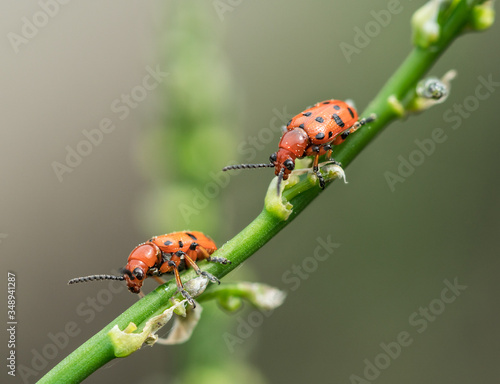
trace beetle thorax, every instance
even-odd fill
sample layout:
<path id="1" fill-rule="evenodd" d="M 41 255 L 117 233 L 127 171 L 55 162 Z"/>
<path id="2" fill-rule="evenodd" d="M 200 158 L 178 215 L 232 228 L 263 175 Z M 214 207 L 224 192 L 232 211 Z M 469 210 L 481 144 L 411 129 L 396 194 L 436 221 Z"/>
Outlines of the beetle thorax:
<path id="1" fill-rule="evenodd" d="M 277 176 L 283 169 L 283 179 L 286 180 L 291 172 L 292 171 L 285 166 L 285 161 L 290 160 L 295 164 L 295 159 L 304 157 L 306 149 L 309 144 L 309 138 L 303 129 L 298 128 L 285 132 L 280 141 L 279 145 L 279 149 L 276 154 L 275 173 Z"/>
<path id="2" fill-rule="evenodd" d="M 308 136 L 304 130 L 299 128 L 295 128 L 295 129 L 285 132 L 282 137 L 279 143 L 279 152 L 283 149 L 288 151 L 293 154 L 294 158 L 302 158 L 305 154 L 306 149 L 310 143 Z"/>
<path id="3" fill-rule="evenodd" d="M 129 265 L 132 261 L 137 260 L 142 262 L 149 268 L 151 268 L 158 263 L 161 253 L 157 245 L 151 242 L 147 242 L 139 245 L 132 251 L 128 258 Z"/>
<path id="4" fill-rule="evenodd" d="M 129 256 L 128 262 L 124 269 L 126 283 L 130 291 L 136 293 L 140 291 L 142 284 L 150 269 L 154 267 L 159 262 L 161 257 L 161 253 L 158 247 L 153 243 L 147 242 L 136 247 Z"/>

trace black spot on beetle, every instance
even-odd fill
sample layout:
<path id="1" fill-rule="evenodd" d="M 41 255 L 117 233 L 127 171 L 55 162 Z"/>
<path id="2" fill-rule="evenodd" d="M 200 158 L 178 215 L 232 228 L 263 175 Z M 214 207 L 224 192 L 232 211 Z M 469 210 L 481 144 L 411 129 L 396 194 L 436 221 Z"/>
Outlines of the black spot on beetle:
<path id="1" fill-rule="evenodd" d="M 354 114 L 352 110 L 350 110 L 352 109 L 348 107 L 348 110 L 352 118 L 354 118 Z"/>
<path id="2" fill-rule="evenodd" d="M 330 101 L 326 101 L 324 102 L 322 103 L 324 104 L 330 104 Z"/>
<path id="3" fill-rule="evenodd" d="M 315 120 L 320 123 L 323 123 L 324 121 L 325 120 L 321 117 L 316 117 L 316 119 Z"/>
<path id="4" fill-rule="evenodd" d="M 331 131 L 329 131 L 328 136 L 330 139 L 333 135 L 333 132 Z"/>
<path id="5" fill-rule="evenodd" d="M 190 245 L 189 249 L 190 247 L 190 250 L 195 250 L 196 248 L 199 244 L 195 242 L 194 242 Z"/>
<path id="6" fill-rule="evenodd" d="M 325 139 L 323 138 L 325 137 L 324 133 L 319 133 L 314 137 L 319 140 Z"/>
<path id="7" fill-rule="evenodd" d="M 344 127 L 345 125 L 341 118 L 336 114 L 333 114 L 332 117 L 335 121 L 335 123 L 341 127 Z"/>
<path id="8" fill-rule="evenodd" d="M 164 242 L 164 245 L 168 246 L 173 244 L 173 242 L 172 242 L 168 240 Z"/>
<path id="9" fill-rule="evenodd" d="M 305 127 L 303 123 L 299 125 L 299 128 L 304 129 L 305 129 Z"/>
<path id="10" fill-rule="evenodd" d="M 181 249 L 183 246 L 183 242 L 182 241 L 178 241 L 178 244 Z"/>
<path id="11" fill-rule="evenodd" d="M 198 239 L 192 234 L 187 232 L 186 231 L 186 235 L 188 235 L 191 239 L 196 240 Z"/>
<path id="12" fill-rule="evenodd" d="M 340 106 L 336 105 L 335 105 L 332 107 L 336 110 L 340 110 L 341 109 Z"/>
<path id="13" fill-rule="evenodd" d="M 303 116 L 307 116 L 305 117 L 311 116 L 312 113 L 310 112 L 307 112 L 303 113 Z"/>
<path id="14" fill-rule="evenodd" d="M 288 127 L 291 123 L 293 121 L 291 120 L 290 120 L 287 124 Z"/>

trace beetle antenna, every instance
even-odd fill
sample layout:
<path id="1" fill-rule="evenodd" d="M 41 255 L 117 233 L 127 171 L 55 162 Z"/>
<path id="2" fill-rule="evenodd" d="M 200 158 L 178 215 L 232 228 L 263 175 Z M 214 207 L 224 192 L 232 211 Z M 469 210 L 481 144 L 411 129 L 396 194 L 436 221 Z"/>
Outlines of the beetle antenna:
<path id="1" fill-rule="evenodd" d="M 278 175 L 277 190 L 277 194 L 279 197 L 280 191 L 280 186 L 283 179 L 284 173 L 285 168 L 281 168 L 281 169 Z"/>
<path id="2" fill-rule="evenodd" d="M 83 282 L 87 282 L 97 280 L 125 280 L 124 276 L 120 276 L 108 275 L 103 274 L 105 275 L 92 275 L 84 277 L 72 278 L 74 279 L 69 280 L 68 285 Z"/>
<path id="3" fill-rule="evenodd" d="M 222 170 L 223 171 L 231 170 L 235 169 L 239 169 L 258 168 L 272 167 L 276 166 L 272 163 L 268 164 L 246 164 L 232 165 L 224 167 Z"/>

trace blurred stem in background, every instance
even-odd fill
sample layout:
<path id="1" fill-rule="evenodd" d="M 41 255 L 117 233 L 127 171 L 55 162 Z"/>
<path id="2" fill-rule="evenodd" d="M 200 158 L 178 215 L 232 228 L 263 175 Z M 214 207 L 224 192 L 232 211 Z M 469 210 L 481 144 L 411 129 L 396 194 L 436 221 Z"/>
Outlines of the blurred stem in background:
<path id="1" fill-rule="evenodd" d="M 213 180 L 214 170 L 219 170 L 224 159 L 223 152 L 231 154 L 235 146 L 234 136 L 227 133 L 238 124 L 235 103 L 231 101 L 232 90 L 227 62 L 220 46 L 221 34 L 214 24 L 213 11 L 207 3 L 188 5 L 181 1 L 172 1 L 165 8 L 167 29 L 160 31 L 160 47 L 162 66 L 169 74 L 169 80 L 163 84 L 163 97 L 159 112 L 162 116 L 158 125 L 152 128 L 143 136 L 139 151 L 139 160 L 144 175 L 150 180 L 150 188 L 140 207 L 139 215 L 143 228 L 148 232 L 189 229 L 202 231 L 209 230 L 209 235 L 215 237 L 220 234 L 220 224 L 221 200 L 205 193 L 205 189 Z M 151 215 L 151 206 L 158 214 Z M 200 193 L 207 199 L 200 201 Z"/>
<path id="2" fill-rule="evenodd" d="M 226 58 L 220 47 L 222 35 L 210 3 L 199 3 L 194 5 L 180 1 L 169 2 L 165 8 L 167 28 L 161 32 L 160 50 L 163 54 L 161 66 L 169 72 L 169 79 L 163 87 L 160 123 L 145 134 L 140 145 L 138 159 L 149 182 L 149 188 L 138 210 L 140 223 L 148 236 L 186 229 L 199 230 L 216 239 L 221 239 L 222 224 L 230 222 L 226 216 L 221 216 L 223 200 L 204 193 L 206 187 L 214 182 L 212 177 L 226 158 L 234 155 L 235 136 L 228 134 L 238 122 L 234 99 Z M 217 309 L 215 301 L 204 303 L 203 320 L 199 323 L 190 342 L 180 347 L 162 347 L 167 361 L 175 359 L 178 383 L 232 383 L 236 377 L 240 383 L 264 383 L 258 371 L 239 356 L 233 355 L 228 358 L 228 350 L 221 335 L 234 327 L 235 316 L 229 316 Z"/>

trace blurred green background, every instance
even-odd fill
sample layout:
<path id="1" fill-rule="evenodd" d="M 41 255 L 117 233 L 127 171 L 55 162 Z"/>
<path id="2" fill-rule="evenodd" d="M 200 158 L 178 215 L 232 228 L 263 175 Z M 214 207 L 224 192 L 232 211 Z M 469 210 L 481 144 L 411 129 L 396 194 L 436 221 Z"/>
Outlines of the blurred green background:
<path id="1" fill-rule="evenodd" d="M 17 377 L 9 382 L 22 382 L 20 365 L 34 370 L 26 382 L 33 382 L 138 299 L 124 290 L 113 296 L 106 305 L 88 303 L 108 286 L 107 282 L 67 287 L 66 282 L 72 277 L 112 271 L 123 266 L 132 247 L 154 235 L 185 229 L 206 231 L 221 245 L 241 230 L 260 212 L 272 170 L 249 171 L 230 178 L 227 187 L 218 188 L 202 203 L 192 189 L 204 190 L 222 167 L 237 161 L 265 162 L 276 149 L 280 134 L 265 136 L 280 122 L 279 114 L 293 115 L 317 101 L 332 98 L 353 99 L 361 111 L 410 51 L 410 16 L 424 1 L 400 1 L 400 8 L 348 62 L 339 45 L 354 44 L 357 28 L 366 29 L 388 5 L 388 1 L 273 1 L 223 1 L 207 2 L 74 2 L 51 9 L 54 15 L 14 52 L 8 33 L 22 34 L 22 26 L 42 9 L 35 3 L 2 4 L 2 68 L 0 72 L 3 129 L 0 134 L 0 248 L 5 275 L 9 270 L 17 274 Z M 353 375 L 363 377 L 367 362 L 381 361 L 382 343 L 393 343 L 401 332 L 409 332 L 412 341 L 373 380 L 381 383 L 486 382 L 497 380 L 500 354 L 499 307 L 499 193 L 497 107 L 500 101 L 498 86 L 453 130 L 454 105 L 472 102 L 481 77 L 500 81 L 499 25 L 482 34 L 468 34 L 454 43 L 430 74 L 440 76 L 452 68 L 458 71 L 449 100 L 424 113 L 390 126 L 347 170 L 348 184 L 335 183 L 289 226 L 225 280 L 261 281 L 288 291 L 288 300 L 268 317 L 249 308 L 228 316 L 207 304 L 200 327 L 186 346 L 145 348 L 125 360 L 115 360 L 86 380 L 91 383 L 123 382 L 156 383 L 169 382 L 350 383 Z M 84 138 L 83 131 L 97 129 L 103 118 L 110 118 L 116 126 L 71 173 L 64 173 L 60 183 L 52 167 L 53 162 L 65 163 L 67 145 L 75 149 Z M 430 138 L 435 128 L 443 128 L 448 138 L 403 182 L 390 189 L 383 174 L 397 171 L 400 156 L 407 160 L 419 141 Z M 169 74 L 124 116 L 112 109 L 113 103 L 142 84 L 148 66 Z M 311 260 L 321 237 L 341 245 L 295 286 L 286 277 L 306 260 Z M 50 353 L 47 346 L 73 321 L 79 335 L 59 339 L 63 346 L 33 367 L 33 356 Z M 441 290 L 456 279 L 467 287 L 453 302 L 440 307 Z M 412 315 L 431 305 L 438 314 L 421 334 L 423 317 Z M 226 345 L 228 333 L 243 341 L 231 348 Z M 242 333 L 244 324 L 258 322 L 249 335 Z M 180 204 L 199 211 L 187 217 Z M 2 332 L 2 346 L 7 355 L 6 332 Z M 250 152 L 252 136 L 258 138 Z M 412 326 L 410 318 L 422 321 Z M 148 282 L 146 292 L 156 286 Z"/>

